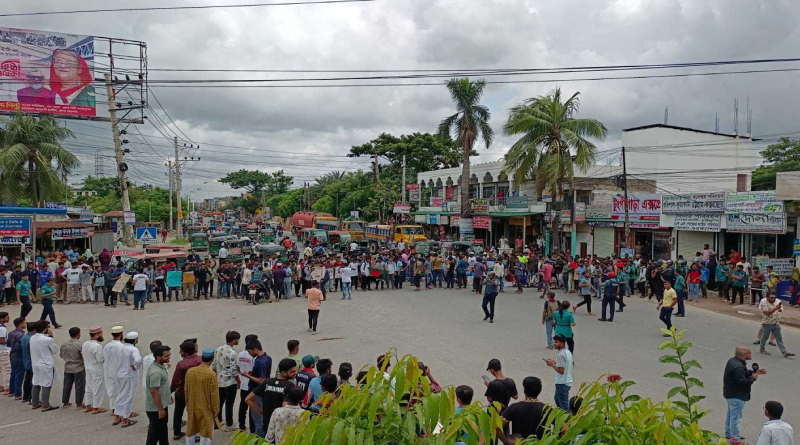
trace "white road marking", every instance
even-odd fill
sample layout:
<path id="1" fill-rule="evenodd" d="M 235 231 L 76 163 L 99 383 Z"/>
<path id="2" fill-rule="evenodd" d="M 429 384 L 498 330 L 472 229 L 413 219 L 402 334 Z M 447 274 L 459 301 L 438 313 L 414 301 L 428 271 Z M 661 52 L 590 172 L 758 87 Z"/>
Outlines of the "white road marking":
<path id="1" fill-rule="evenodd" d="M 108 325 L 115 325 L 124 323 L 130 321 L 128 320 L 124 320 L 120 321 L 108 323 Z"/>
<path id="2" fill-rule="evenodd" d="M 185 309 L 181 309 L 176 312 L 182 312 L 190 310 L 187 308 L 183 308 Z"/>
<path id="3" fill-rule="evenodd" d="M 709 350 L 714 351 L 715 349 L 710 348 L 699 344 L 697 344 L 698 347 Z"/>
<path id="4" fill-rule="evenodd" d="M 150 318 L 162 316 L 164 314 L 156 314 L 152 315 L 146 316 L 146 318 Z"/>
<path id="5" fill-rule="evenodd" d="M 31 421 L 22 421 L 24 422 L 20 422 L 4 425 L 0 425 L 0 429 L 11 427 L 18 426 L 26 424 L 31 423 Z"/>
<path id="6" fill-rule="evenodd" d="M 206 304 L 201 307 L 206 307 L 213 306 L 213 303 L 209 303 L 211 304 Z"/>

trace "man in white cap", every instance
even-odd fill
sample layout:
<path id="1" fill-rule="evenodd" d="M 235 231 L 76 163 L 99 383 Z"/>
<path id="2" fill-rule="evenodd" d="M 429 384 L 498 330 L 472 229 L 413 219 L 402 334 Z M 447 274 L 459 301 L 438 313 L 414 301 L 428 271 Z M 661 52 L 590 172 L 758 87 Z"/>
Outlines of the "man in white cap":
<path id="1" fill-rule="evenodd" d="M 94 326 L 89 329 L 90 339 L 82 345 L 81 351 L 84 361 L 86 376 L 85 396 L 84 400 L 85 408 L 84 412 L 90 412 L 94 414 L 106 412 L 109 410 L 101 408 L 105 397 L 104 376 L 104 365 L 105 359 L 102 343 L 103 339 L 102 326 Z"/>
<path id="2" fill-rule="evenodd" d="M 118 424 L 120 420 L 119 416 L 114 412 L 116 397 L 118 393 L 117 376 L 117 370 L 120 357 L 120 353 L 123 347 L 121 340 L 123 336 L 123 326 L 115 326 L 111 328 L 112 341 L 105 345 L 103 349 L 104 359 L 104 368 L 105 386 L 110 402 L 109 406 L 112 410 L 112 414 L 114 417 L 114 423 Z"/>
<path id="3" fill-rule="evenodd" d="M 113 425 L 119 424 L 121 418 L 122 428 L 134 425 L 139 422 L 131 419 L 139 415 L 132 411 L 135 396 L 137 391 L 139 378 L 139 371 L 142 366 L 142 358 L 136 345 L 138 342 L 138 332 L 132 331 L 125 335 L 122 348 L 119 353 L 119 362 L 117 368 L 117 395 L 114 412 L 117 417 Z"/>

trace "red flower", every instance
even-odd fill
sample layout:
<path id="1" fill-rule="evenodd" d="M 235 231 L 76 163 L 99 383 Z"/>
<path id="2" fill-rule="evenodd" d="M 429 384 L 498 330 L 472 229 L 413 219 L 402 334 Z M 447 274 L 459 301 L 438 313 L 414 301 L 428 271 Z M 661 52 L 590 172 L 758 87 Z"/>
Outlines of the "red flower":
<path id="1" fill-rule="evenodd" d="M 607 381 L 610 383 L 614 383 L 619 381 L 623 379 L 622 378 L 620 375 L 616 374 L 609 374 L 607 377 Z"/>

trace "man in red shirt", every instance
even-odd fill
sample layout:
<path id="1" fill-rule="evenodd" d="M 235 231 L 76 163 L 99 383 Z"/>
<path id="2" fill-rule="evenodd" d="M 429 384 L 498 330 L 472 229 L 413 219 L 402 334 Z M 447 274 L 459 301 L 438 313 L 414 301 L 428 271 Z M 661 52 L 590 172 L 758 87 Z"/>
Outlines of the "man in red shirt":
<path id="1" fill-rule="evenodd" d="M 180 354 L 183 359 L 176 365 L 170 387 L 170 391 L 174 393 L 175 400 L 173 418 L 173 440 L 179 440 L 185 435 L 182 431 L 182 422 L 183 412 L 186 407 L 185 394 L 185 377 L 186 373 L 190 368 L 198 366 L 203 362 L 197 354 L 197 343 L 186 339 L 180 346 Z"/>

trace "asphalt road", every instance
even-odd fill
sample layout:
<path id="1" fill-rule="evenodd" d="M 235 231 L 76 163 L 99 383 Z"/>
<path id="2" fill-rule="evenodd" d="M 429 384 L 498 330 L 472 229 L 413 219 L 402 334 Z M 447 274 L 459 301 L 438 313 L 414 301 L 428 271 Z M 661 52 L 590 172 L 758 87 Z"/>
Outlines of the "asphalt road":
<path id="1" fill-rule="evenodd" d="M 201 348 L 220 346 L 227 330 L 258 334 L 268 354 L 276 361 L 286 355 L 286 340 L 297 339 L 301 341 L 301 355 L 312 354 L 332 359 L 336 370 L 341 361 L 350 361 L 355 368 L 374 363 L 378 355 L 393 347 L 400 354 L 414 354 L 431 367 L 433 375 L 443 385 L 471 384 L 480 394 L 486 365 L 491 358 L 500 358 L 507 376 L 514 378 L 520 390 L 523 377 L 537 375 L 546 383 L 541 399 L 553 400 L 553 373 L 541 360 L 555 355 L 547 349 L 541 320 L 542 300 L 531 289 L 517 296 L 512 289 L 498 297 L 495 324 L 482 321 L 481 297 L 463 290 L 439 290 L 412 292 L 408 285 L 401 291 L 356 292 L 352 301 L 344 301 L 335 293 L 323 304 L 319 322 L 320 336 L 307 334 L 305 299 L 253 306 L 240 300 L 218 300 L 148 304 L 146 311 L 134 311 L 124 306 L 113 309 L 89 305 L 56 306 L 58 320 L 66 327 L 55 332 L 58 344 L 68 340 L 67 328 L 80 325 L 86 339 L 89 326 L 103 325 L 108 340 L 110 327 L 118 324 L 140 333 L 139 348 L 145 356 L 150 340 L 159 339 L 173 347 L 174 363 L 178 362 L 177 347 L 184 338 L 198 337 Z M 630 390 L 654 398 L 663 398 L 673 383 L 660 376 L 674 368 L 659 363 L 661 335 L 655 304 L 634 297 L 613 323 L 601 323 L 580 309 L 577 317 L 574 378 L 576 382 L 591 381 L 606 373 L 617 373 L 638 383 Z M 139 424 L 127 429 L 111 426 L 110 416 L 78 413 L 70 408 L 43 414 L 28 407 L 3 396 L 0 400 L 0 442 L 17 443 L 33 438 L 58 438 L 62 444 L 136 444 L 144 442 L 147 421 L 143 413 L 143 394 L 140 387 L 134 406 L 142 415 Z M 757 323 L 704 310 L 701 306 L 688 306 L 686 319 L 675 318 L 678 327 L 689 329 L 685 338 L 695 344 L 689 354 L 705 367 L 694 375 L 705 382 L 703 407 L 712 410 L 703 422 L 704 427 L 723 433 L 726 401 L 722 398 L 722 377 L 724 366 L 738 344 L 750 345 L 758 328 Z M 800 361 L 782 358 L 772 346 L 772 356 L 754 355 L 755 361 L 769 372 L 754 385 L 753 400 L 746 405 L 741 433 L 753 443 L 764 420 L 761 409 L 767 400 L 778 400 L 785 405 L 784 420 L 800 427 L 800 400 L 790 396 L 800 385 Z M 790 350 L 800 352 L 800 330 L 784 327 L 783 336 Z M 50 402 L 60 403 L 61 385 L 57 381 Z M 213 443 L 225 443 L 226 435 L 218 434 Z M 42 306 L 35 305 L 33 315 L 39 315 Z M 566 298 L 576 303 L 575 294 Z"/>

